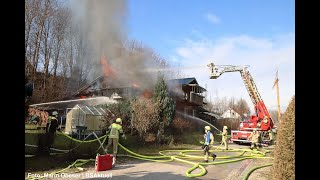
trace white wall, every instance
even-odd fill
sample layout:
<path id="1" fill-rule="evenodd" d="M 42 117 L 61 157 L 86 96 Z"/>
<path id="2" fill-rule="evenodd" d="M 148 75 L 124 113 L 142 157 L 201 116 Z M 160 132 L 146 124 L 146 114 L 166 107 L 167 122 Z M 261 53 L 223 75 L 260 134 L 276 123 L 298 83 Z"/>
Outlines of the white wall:
<path id="1" fill-rule="evenodd" d="M 222 118 L 237 118 L 235 119 L 241 118 L 240 115 L 231 109 L 228 110 L 221 115 Z"/>

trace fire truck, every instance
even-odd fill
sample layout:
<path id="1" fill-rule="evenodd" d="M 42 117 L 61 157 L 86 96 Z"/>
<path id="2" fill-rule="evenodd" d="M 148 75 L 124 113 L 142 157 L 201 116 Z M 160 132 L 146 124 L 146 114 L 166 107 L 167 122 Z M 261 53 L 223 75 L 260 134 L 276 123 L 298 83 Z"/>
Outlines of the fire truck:
<path id="1" fill-rule="evenodd" d="M 261 143 L 266 144 L 270 142 L 268 130 L 273 130 L 274 126 L 274 123 L 259 93 L 256 85 L 251 75 L 247 69 L 249 66 L 218 65 L 213 64 L 215 63 L 211 63 L 207 65 L 210 69 L 210 79 L 216 79 L 224 73 L 229 72 L 240 72 L 241 76 L 251 100 L 254 105 L 255 115 L 251 115 L 248 119 L 241 121 L 239 126 L 239 130 L 231 130 L 231 141 L 238 144 L 249 143 L 251 142 L 248 139 L 254 128 L 255 129 L 260 132 L 261 138 Z M 266 115 L 267 119 L 264 119 Z"/>

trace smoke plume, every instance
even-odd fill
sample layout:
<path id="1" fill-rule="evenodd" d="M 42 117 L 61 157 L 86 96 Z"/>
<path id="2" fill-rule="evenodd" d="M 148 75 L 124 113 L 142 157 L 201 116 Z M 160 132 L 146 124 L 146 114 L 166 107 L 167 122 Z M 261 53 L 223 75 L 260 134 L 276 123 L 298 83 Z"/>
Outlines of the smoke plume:
<path id="1" fill-rule="evenodd" d="M 127 1 L 123 0 L 75 0 L 77 1 L 72 1 L 71 6 L 75 20 L 74 26 L 79 27 L 81 38 L 86 45 L 87 51 L 92 55 L 84 57 L 84 61 L 89 61 L 92 66 L 88 80 L 92 80 L 101 75 L 111 76 L 117 80 L 112 82 L 112 86 L 130 85 L 135 84 L 142 88 L 149 88 L 146 86 L 153 86 L 156 75 L 157 74 L 143 71 L 148 68 L 153 68 L 157 67 L 157 63 L 154 62 L 154 55 L 153 51 L 147 49 L 135 42 L 129 41 L 127 36 L 128 32 L 127 22 L 128 12 Z"/>

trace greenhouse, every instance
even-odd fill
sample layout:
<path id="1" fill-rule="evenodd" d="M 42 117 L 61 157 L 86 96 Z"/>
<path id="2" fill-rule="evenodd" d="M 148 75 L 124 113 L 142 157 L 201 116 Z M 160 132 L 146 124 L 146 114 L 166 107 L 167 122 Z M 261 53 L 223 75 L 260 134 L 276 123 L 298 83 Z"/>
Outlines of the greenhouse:
<path id="1" fill-rule="evenodd" d="M 97 133 L 97 134 L 101 133 L 102 129 L 102 118 L 107 114 L 103 108 L 99 107 L 89 106 L 77 104 L 72 108 L 68 108 L 67 111 L 65 133 L 70 134 L 76 134 L 74 133 L 85 135 L 89 134 L 93 132 Z"/>

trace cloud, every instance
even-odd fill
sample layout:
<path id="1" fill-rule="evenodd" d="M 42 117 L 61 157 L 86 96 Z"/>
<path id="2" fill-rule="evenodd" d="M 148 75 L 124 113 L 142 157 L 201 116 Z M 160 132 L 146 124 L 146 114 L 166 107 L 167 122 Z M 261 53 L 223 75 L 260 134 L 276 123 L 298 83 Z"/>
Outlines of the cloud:
<path id="1" fill-rule="evenodd" d="M 225 73 L 215 80 L 209 79 L 209 69 L 205 66 L 212 62 L 219 65 L 250 65 L 248 69 L 252 76 L 257 86 L 259 92 L 268 109 L 276 109 L 277 105 L 277 99 L 276 94 L 272 88 L 274 81 L 277 68 L 279 72 L 279 84 L 281 109 L 284 110 L 295 93 L 295 38 L 293 33 L 284 34 L 276 35 L 269 37 L 258 37 L 242 34 L 234 36 L 224 37 L 214 40 L 203 38 L 188 38 L 181 41 L 179 45 L 175 49 L 175 53 L 171 55 L 175 58 L 175 62 L 179 59 L 181 65 L 186 67 L 203 65 L 203 68 L 187 69 L 183 70 L 184 74 L 188 74 L 193 77 L 196 77 L 200 85 L 204 87 L 207 86 L 208 93 L 207 97 L 213 99 L 217 94 L 214 92 L 218 92 L 219 97 L 227 97 L 244 98 L 253 110 L 253 106 L 239 73 L 238 72 L 230 73 Z"/>
<path id="2" fill-rule="evenodd" d="M 206 19 L 210 22 L 214 24 L 219 24 L 221 21 L 219 17 L 211 13 L 207 13 L 205 16 Z"/>

